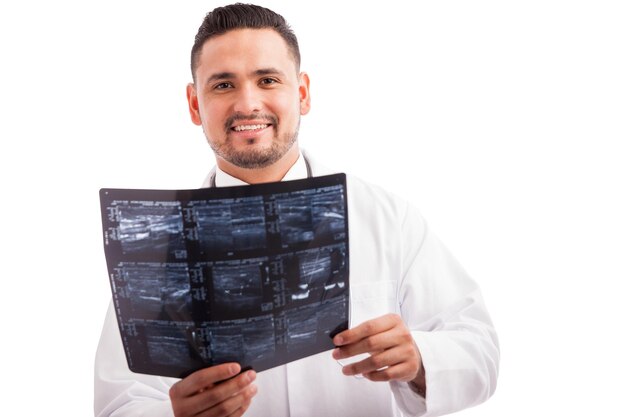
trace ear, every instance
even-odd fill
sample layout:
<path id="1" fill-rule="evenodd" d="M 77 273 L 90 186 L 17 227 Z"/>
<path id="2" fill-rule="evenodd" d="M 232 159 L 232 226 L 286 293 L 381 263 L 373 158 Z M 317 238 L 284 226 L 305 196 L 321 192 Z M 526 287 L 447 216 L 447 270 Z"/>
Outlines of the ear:
<path id="1" fill-rule="evenodd" d="M 310 89 L 309 91 L 310 81 L 307 73 L 301 72 L 299 76 L 299 85 L 300 107 L 300 115 L 306 115 L 310 110 L 311 105 L 310 102 Z"/>
<path id="2" fill-rule="evenodd" d="M 192 83 L 187 84 L 186 92 L 189 109 L 190 116 L 193 123 L 200 126 L 202 123 L 199 110 L 197 92 L 194 84 Z"/>

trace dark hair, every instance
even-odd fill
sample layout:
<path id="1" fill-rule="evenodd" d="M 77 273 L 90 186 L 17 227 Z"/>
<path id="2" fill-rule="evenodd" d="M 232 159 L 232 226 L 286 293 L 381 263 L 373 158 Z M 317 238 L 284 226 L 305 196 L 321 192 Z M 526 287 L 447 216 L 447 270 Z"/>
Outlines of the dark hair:
<path id="1" fill-rule="evenodd" d="M 206 15 L 195 37 L 195 41 L 191 51 L 191 67 L 192 75 L 195 81 L 195 70 L 197 66 L 200 53 L 205 42 L 211 38 L 225 33 L 232 30 L 249 28 L 254 29 L 260 29 L 269 28 L 275 30 L 285 41 L 295 61 L 298 71 L 300 66 L 300 53 L 297 39 L 294 33 L 284 18 L 271 10 L 263 7 L 251 4 L 236 3 L 222 7 L 216 8 Z"/>

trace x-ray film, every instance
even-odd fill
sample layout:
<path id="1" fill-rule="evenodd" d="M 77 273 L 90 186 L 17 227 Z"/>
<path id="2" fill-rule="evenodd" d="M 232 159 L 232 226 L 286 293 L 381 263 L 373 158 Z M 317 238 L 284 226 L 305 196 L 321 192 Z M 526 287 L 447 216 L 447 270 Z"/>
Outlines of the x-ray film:
<path id="1" fill-rule="evenodd" d="M 349 305 L 349 258 L 346 178 L 344 173 L 300 180 L 246 186 L 187 190 L 152 190 L 102 189 L 100 193 L 105 251 L 114 304 L 122 340 L 129 367 L 134 372 L 175 377 L 184 377 L 201 368 L 231 361 L 260 371 L 333 348 L 332 337 L 348 327 Z"/>

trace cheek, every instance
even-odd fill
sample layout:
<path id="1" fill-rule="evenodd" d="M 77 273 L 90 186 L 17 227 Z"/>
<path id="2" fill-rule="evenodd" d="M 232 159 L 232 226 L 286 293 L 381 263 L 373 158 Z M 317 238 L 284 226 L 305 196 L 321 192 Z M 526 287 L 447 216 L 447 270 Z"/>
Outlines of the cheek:
<path id="1" fill-rule="evenodd" d="M 223 110 L 217 103 L 213 103 L 209 104 L 205 103 L 201 108 L 201 115 L 203 124 L 205 129 L 214 130 L 218 129 L 221 130 L 223 129 L 223 125 L 226 118 L 225 112 Z"/>
<path id="2" fill-rule="evenodd" d="M 300 115 L 300 105 L 299 96 L 294 96 L 290 94 L 282 97 L 282 100 L 280 100 L 275 108 L 276 114 L 282 115 L 283 123 L 289 121 L 290 124 L 296 124 Z"/>

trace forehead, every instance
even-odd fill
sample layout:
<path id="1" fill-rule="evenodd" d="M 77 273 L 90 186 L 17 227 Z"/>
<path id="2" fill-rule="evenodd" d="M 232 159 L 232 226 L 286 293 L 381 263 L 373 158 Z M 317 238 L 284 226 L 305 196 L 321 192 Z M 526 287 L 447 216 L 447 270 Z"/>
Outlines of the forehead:
<path id="1" fill-rule="evenodd" d="M 196 71 L 197 75 L 207 75 L 214 72 L 229 72 L 236 73 L 253 71 L 260 68 L 276 67 L 286 72 L 296 72 L 296 64 L 285 40 L 275 31 L 271 29 L 236 29 L 214 37 L 206 41 L 201 50 Z"/>

